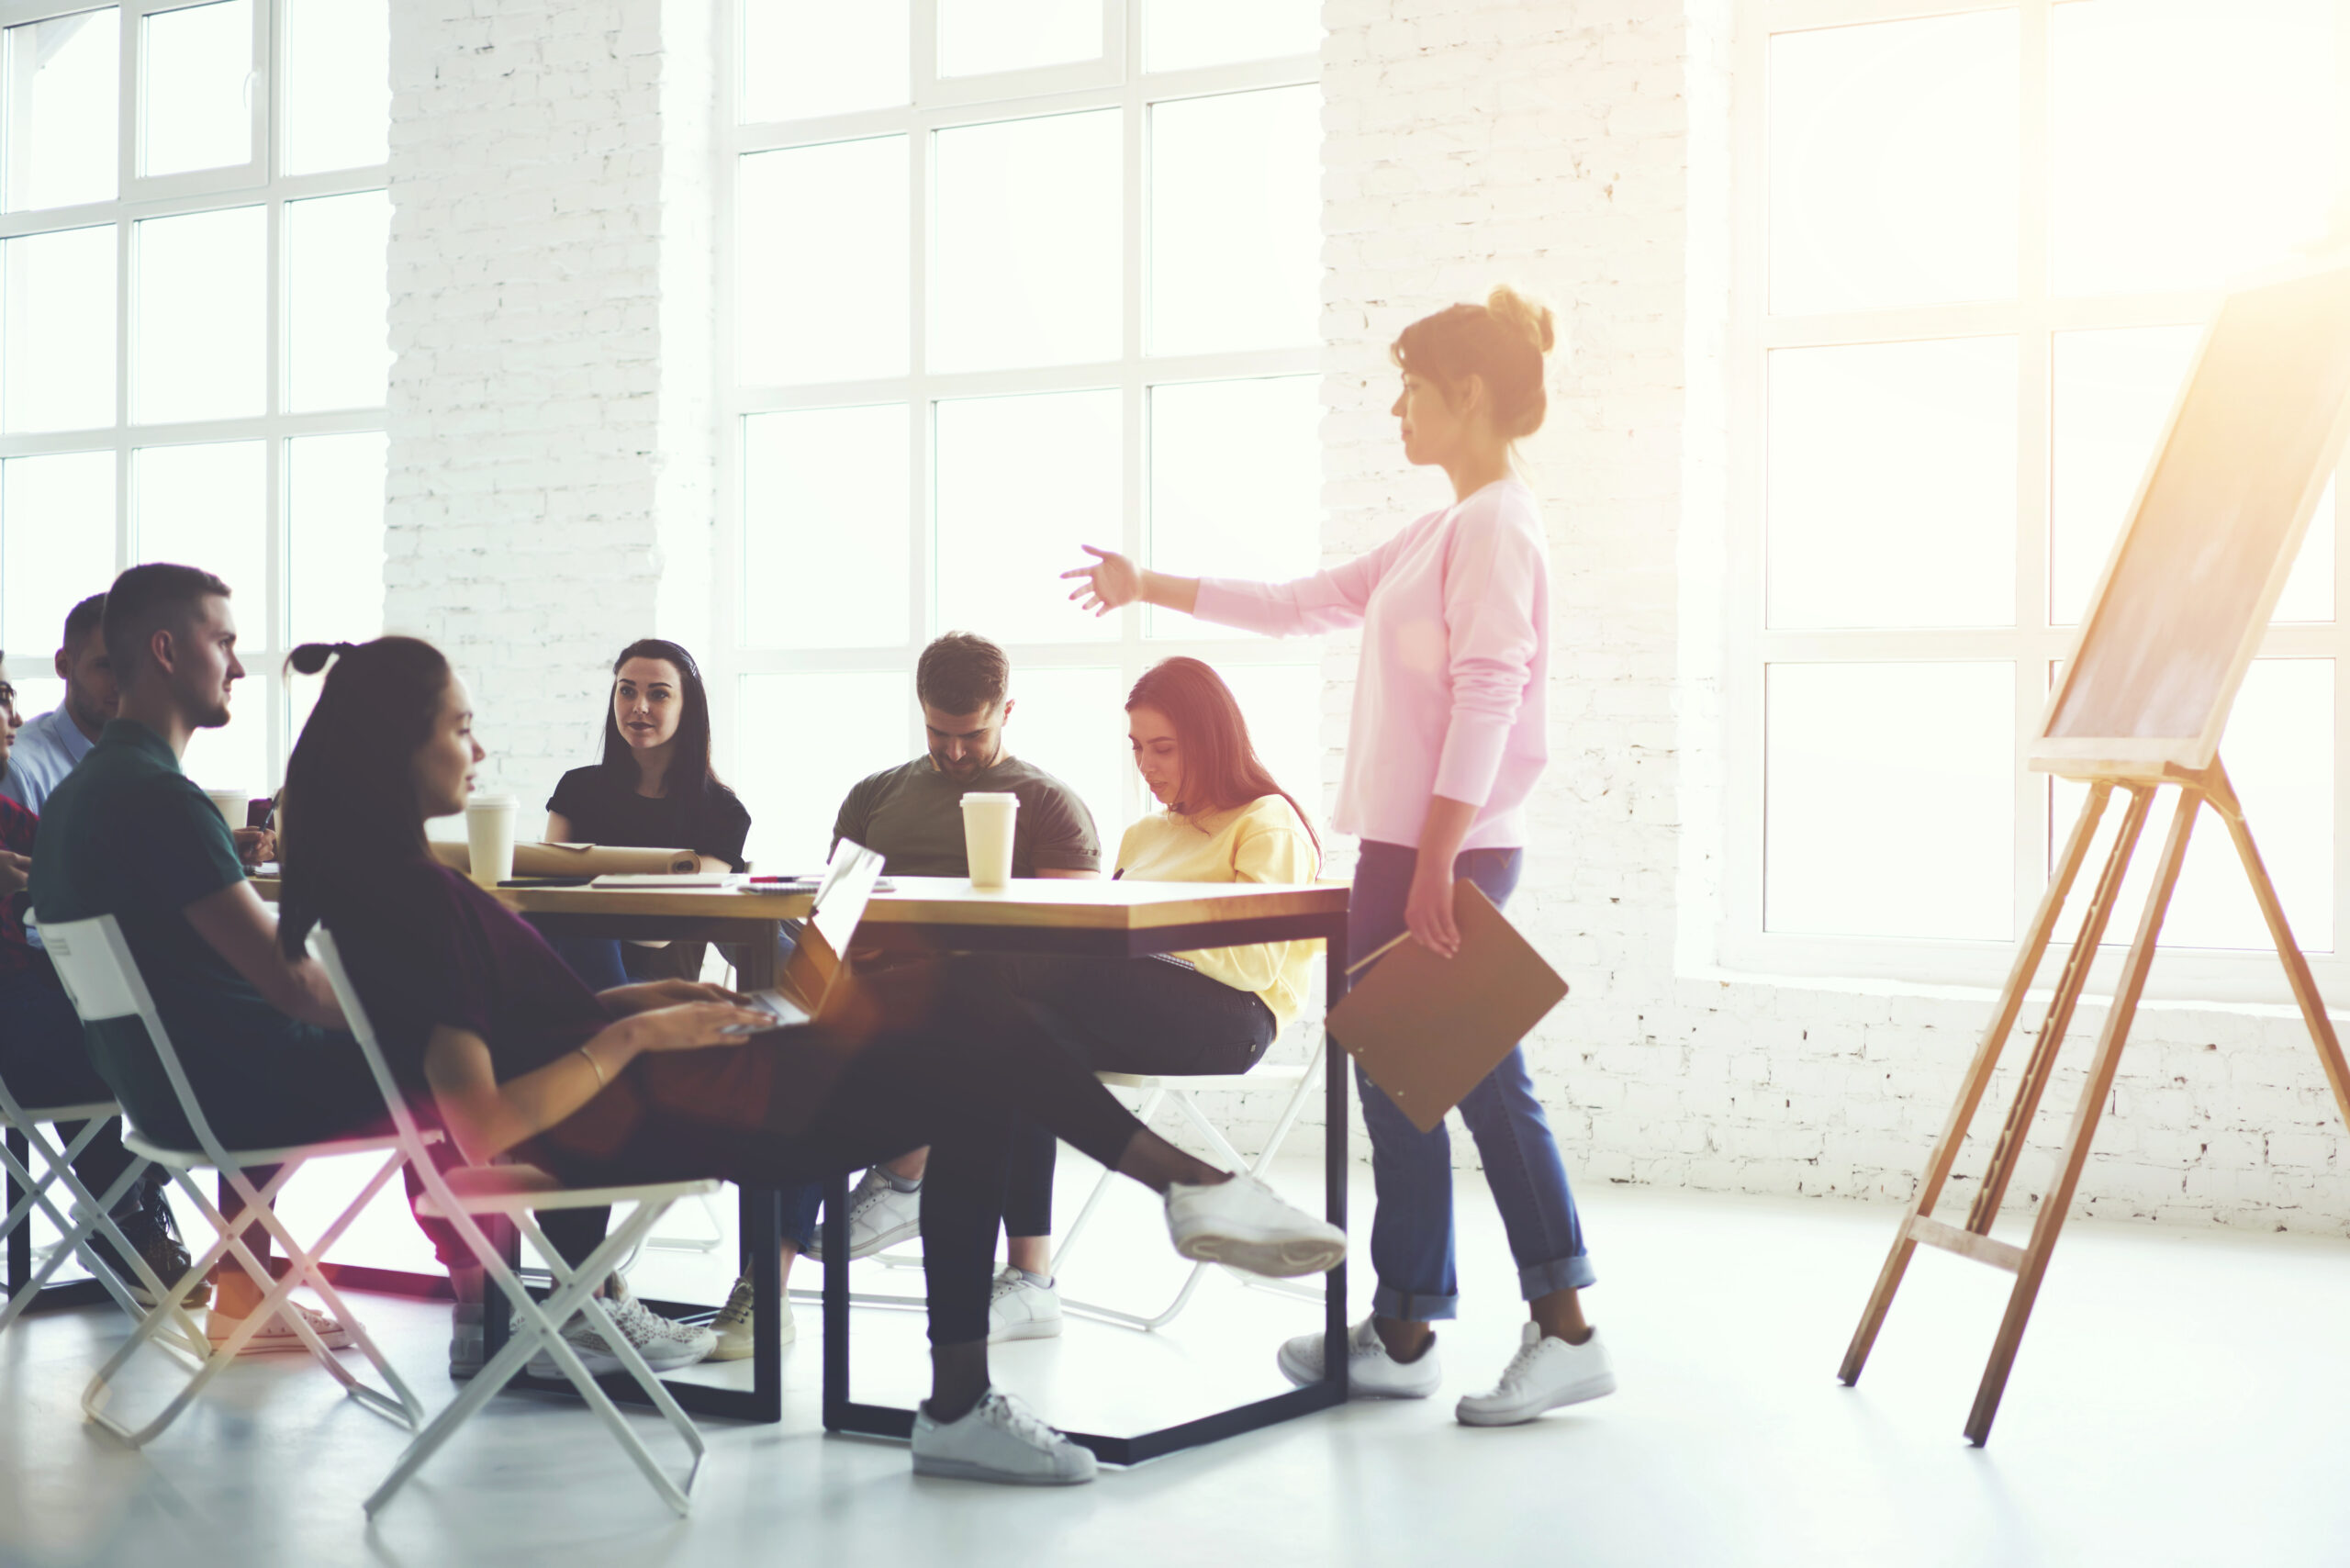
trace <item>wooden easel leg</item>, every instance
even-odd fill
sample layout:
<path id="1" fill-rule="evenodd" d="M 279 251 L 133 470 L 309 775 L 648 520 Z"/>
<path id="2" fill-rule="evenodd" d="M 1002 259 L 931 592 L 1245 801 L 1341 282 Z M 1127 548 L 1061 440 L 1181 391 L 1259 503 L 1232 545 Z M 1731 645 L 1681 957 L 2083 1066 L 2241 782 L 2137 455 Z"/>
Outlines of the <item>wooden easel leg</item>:
<path id="1" fill-rule="evenodd" d="M 1986 1443 L 2038 1291 L 2074 1195 L 2154 956 L 2159 933 L 2187 852 L 2193 823 L 2204 798 L 2198 787 L 2182 787 L 2177 812 L 2109 1014 L 2100 1036 L 2063 1152 L 2057 1176 L 2041 1207 L 1965 1429 L 1967 1439 L 1978 1447 Z"/>
<path id="2" fill-rule="evenodd" d="M 2103 935 L 2155 796 L 2154 786 L 2132 786 L 2130 804 L 2082 923 L 1965 1223 L 1965 1228 L 1976 1235 L 1990 1235 L 2090 969 L 2096 961 Z"/>
<path id="3" fill-rule="evenodd" d="M 2063 857 L 2013 962 L 1995 1015 L 1983 1036 L 1914 1197 L 1906 1214 L 1839 1371 L 1840 1380 L 1848 1386 L 1856 1383 L 1917 1244 L 1910 1231 L 1920 1215 L 1930 1215 L 1954 1164 L 1959 1148 L 2018 1016 L 2031 980 L 2045 952 L 2070 890 L 2081 868 L 2111 792 L 2110 782 L 2093 782 Z"/>
<path id="4" fill-rule="evenodd" d="M 2288 982 L 2317 1049 L 2339 1112 L 2350 1125 L 2350 1069 L 2305 958 L 2293 937 L 2271 880 L 2251 836 L 2240 804 L 2221 764 L 2215 758 L 2210 769 L 2209 794 L 2212 807 L 2226 823 L 2288 979 Z"/>

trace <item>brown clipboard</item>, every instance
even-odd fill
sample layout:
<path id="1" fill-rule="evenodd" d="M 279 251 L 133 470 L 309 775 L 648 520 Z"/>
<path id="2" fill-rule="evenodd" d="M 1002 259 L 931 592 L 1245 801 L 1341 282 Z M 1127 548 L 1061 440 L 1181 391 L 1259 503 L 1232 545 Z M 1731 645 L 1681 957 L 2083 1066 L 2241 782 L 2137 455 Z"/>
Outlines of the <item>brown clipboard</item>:
<path id="1" fill-rule="evenodd" d="M 1431 1131 L 1568 992 L 1569 987 L 1475 885 L 1465 879 L 1455 881 L 1455 918 L 1462 938 L 1458 955 L 1445 959 L 1405 935 L 1365 959 L 1357 968 L 1378 962 L 1327 1014 L 1326 1030 L 1421 1132 Z"/>

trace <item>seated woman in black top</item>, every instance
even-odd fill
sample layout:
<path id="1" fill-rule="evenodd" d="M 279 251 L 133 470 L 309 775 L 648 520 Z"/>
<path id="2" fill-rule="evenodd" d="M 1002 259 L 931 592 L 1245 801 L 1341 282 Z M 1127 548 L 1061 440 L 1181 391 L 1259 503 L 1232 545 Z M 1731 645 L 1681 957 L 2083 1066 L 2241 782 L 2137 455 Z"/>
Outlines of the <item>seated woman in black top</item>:
<path id="1" fill-rule="evenodd" d="M 467 1159 L 514 1154 L 577 1184 L 717 1177 L 772 1187 L 820 1179 L 932 1146 L 922 1215 L 934 1361 L 934 1392 L 915 1418 L 912 1455 L 920 1473 L 1055 1484 L 1091 1479 L 1093 1458 L 989 1386 L 986 1338 L 992 1255 L 1014 1128 L 1025 1117 L 1165 1196 L 1177 1250 L 1269 1275 L 1326 1271 L 1344 1257 L 1344 1233 L 1292 1208 L 1254 1179 L 1215 1171 L 1151 1134 L 1045 1035 L 989 966 L 953 959 L 840 986 L 822 1022 L 787 1029 L 731 1002 L 701 1001 L 616 1016 L 505 906 L 430 857 L 423 822 L 463 811 L 483 750 L 471 734 L 468 695 L 434 648 L 390 636 L 341 655 L 289 763 L 289 791 L 307 804 L 288 821 L 282 935 L 291 953 L 321 918 L 334 929 L 396 1076 L 430 1104 Z"/>
<path id="2" fill-rule="evenodd" d="M 641 639 L 623 649 L 613 666 L 613 685 L 604 717 L 601 760 L 564 774 L 548 802 L 547 842 L 637 847 L 689 848 L 701 857 L 704 869 L 741 871 L 748 868 L 743 853 L 752 820 L 737 797 L 712 769 L 710 709 L 704 682 L 694 659 L 683 646 L 662 639 Z M 566 937 L 551 944 L 589 984 L 600 989 L 636 980 L 699 977 L 704 944 L 677 943 L 658 947 Z"/>

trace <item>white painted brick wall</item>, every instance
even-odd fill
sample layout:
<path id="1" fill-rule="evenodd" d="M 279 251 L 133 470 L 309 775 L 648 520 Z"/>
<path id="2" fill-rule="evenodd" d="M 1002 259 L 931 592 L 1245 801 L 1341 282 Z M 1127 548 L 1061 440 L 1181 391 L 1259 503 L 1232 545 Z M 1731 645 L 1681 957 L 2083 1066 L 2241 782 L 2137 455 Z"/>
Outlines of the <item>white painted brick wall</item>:
<path id="1" fill-rule="evenodd" d="M 386 624 L 433 638 L 472 680 L 493 777 L 535 810 L 560 772 L 592 755 L 610 658 L 625 642 L 654 631 L 664 556 L 709 553 L 710 48 L 707 6 L 678 0 L 410 0 L 393 8 L 390 458 L 387 499 Z"/>

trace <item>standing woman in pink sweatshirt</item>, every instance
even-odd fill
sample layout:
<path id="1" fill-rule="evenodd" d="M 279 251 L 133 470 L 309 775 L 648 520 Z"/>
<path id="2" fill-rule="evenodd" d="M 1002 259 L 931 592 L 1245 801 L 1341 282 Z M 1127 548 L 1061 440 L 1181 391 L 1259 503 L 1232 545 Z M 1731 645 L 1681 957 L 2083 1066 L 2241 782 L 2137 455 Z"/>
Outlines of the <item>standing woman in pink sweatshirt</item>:
<path id="1" fill-rule="evenodd" d="M 1483 305 L 1456 305 L 1409 325 L 1391 349 L 1404 385 L 1393 407 L 1407 461 L 1446 470 L 1456 501 L 1412 522 L 1366 556 L 1282 585 L 1167 576 L 1092 546 L 1072 598 L 1099 615 L 1138 600 L 1272 635 L 1364 629 L 1345 769 L 1332 825 L 1361 839 L 1349 911 L 1348 951 L 1366 955 L 1404 932 L 1447 958 L 1459 950 L 1452 887 L 1464 877 L 1504 905 L 1522 871 L 1526 802 L 1546 762 L 1545 705 L 1550 604 L 1545 536 L 1537 499 L 1512 468 L 1512 443 L 1538 430 L 1545 415 L 1544 357 L 1555 341 L 1551 311 L 1501 286 Z M 1516 1049 L 1459 1107 L 1482 1156 L 1532 1313 L 1520 1349 L 1492 1390 L 1460 1399 L 1456 1416 L 1470 1425 L 1506 1425 L 1612 1392 L 1617 1384 L 1605 1346 L 1583 1316 L 1577 1293 L 1595 1280 L 1555 1139 Z M 1441 1385 L 1432 1323 L 1457 1316 L 1449 1148 L 1443 1126 L 1424 1136 L 1360 1072 L 1357 1080 L 1372 1146 L 1377 1203 L 1371 1249 L 1378 1282 L 1371 1317 L 1354 1327 L 1343 1347 L 1355 1395 L 1426 1398 Z M 1291 1339 L 1280 1352 L 1281 1370 L 1300 1385 L 1319 1379 L 1328 1349 L 1320 1334 Z"/>

